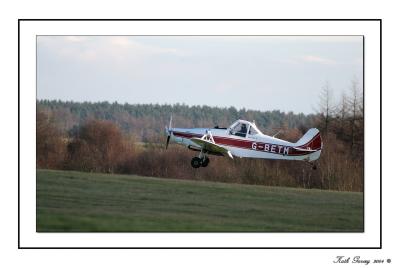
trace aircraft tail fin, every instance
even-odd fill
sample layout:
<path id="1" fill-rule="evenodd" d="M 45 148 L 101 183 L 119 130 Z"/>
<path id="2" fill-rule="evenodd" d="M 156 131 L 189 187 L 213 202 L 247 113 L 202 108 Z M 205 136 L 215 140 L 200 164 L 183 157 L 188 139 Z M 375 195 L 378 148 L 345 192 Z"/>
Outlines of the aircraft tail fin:
<path id="1" fill-rule="evenodd" d="M 302 138 L 300 138 L 298 142 L 296 142 L 295 146 L 302 149 L 316 151 L 321 150 L 323 145 L 321 136 L 319 130 L 315 128 L 310 128 L 305 134 Z"/>

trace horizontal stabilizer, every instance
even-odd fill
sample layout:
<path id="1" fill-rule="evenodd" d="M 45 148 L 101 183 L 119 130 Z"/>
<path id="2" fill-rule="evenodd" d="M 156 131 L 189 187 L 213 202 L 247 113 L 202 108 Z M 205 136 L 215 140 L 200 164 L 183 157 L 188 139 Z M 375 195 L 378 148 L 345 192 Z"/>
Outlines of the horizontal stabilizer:
<path id="1" fill-rule="evenodd" d="M 298 147 L 292 147 L 298 151 L 308 152 L 312 153 L 310 152 L 315 152 L 319 150 L 311 149 L 304 148 Z"/>

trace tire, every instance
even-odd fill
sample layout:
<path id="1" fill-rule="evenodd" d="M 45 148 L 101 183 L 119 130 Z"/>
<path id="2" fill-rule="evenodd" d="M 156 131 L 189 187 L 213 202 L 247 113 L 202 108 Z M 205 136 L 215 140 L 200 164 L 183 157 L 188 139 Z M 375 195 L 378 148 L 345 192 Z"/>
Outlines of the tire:
<path id="1" fill-rule="evenodd" d="M 200 158 L 199 157 L 196 157 L 192 158 L 191 162 L 191 166 L 194 168 L 199 168 L 201 166 L 202 162 Z"/>
<path id="2" fill-rule="evenodd" d="M 317 170 L 317 166 L 314 164 L 312 167 L 313 170 Z"/>
<path id="3" fill-rule="evenodd" d="M 201 166 L 203 167 L 207 167 L 210 161 L 208 157 L 206 157 L 202 162 Z"/>

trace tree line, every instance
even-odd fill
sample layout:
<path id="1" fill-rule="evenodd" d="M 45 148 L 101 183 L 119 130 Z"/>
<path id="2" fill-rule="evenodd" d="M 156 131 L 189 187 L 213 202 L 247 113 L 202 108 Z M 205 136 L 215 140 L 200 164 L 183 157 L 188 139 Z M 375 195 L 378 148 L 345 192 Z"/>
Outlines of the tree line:
<path id="1" fill-rule="evenodd" d="M 203 106 L 140 104 L 134 105 L 103 102 L 89 103 L 37 100 L 37 168 L 45 168 L 142 175 L 148 176 L 254 184 L 350 191 L 362 191 L 364 172 L 364 140 L 363 99 L 358 84 L 354 82 L 350 94 L 344 95 L 336 104 L 331 96 L 332 90 L 328 84 L 323 87 L 318 110 L 313 114 L 308 115 L 270 111 L 265 112 L 241 109 Z M 222 157 L 212 156 L 211 163 L 207 168 L 193 169 L 190 165 L 190 160 L 196 153 L 180 146 L 171 144 L 166 152 L 165 147 L 165 140 L 164 127 L 173 113 L 174 125 L 182 127 L 192 127 L 227 126 L 238 118 L 255 121 L 263 132 L 270 135 L 280 131 L 277 137 L 295 142 L 312 126 L 321 129 L 324 147 L 316 172 L 303 162 L 287 161 L 248 159 L 230 159 Z"/>
<path id="2" fill-rule="evenodd" d="M 79 126 L 86 121 L 91 119 L 106 120 L 114 122 L 124 133 L 128 133 L 134 135 L 137 141 L 150 142 L 156 142 L 164 132 L 164 127 L 169 122 L 171 114 L 173 117 L 173 126 L 186 127 L 212 127 L 217 125 L 221 127 L 227 127 L 239 118 L 241 118 L 256 122 L 259 128 L 267 134 L 275 134 L 277 130 L 284 128 L 289 129 L 300 128 L 312 125 L 316 118 L 316 115 L 294 114 L 293 112 L 285 113 L 278 110 L 268 111 L 263 112 L 259 111 L 242 109 L 237 109 L 233 107 L 224 108 L 205 106 L 190 106 L 183 104 L 175 104 L 171 105 L 165 104 L 124 104 L 104 102 L 78 102 L 54 100 L 37 100 L 37 109 L 60 119 L 54 122 L 61 131 L 68 132 L 76 132 Z"/>

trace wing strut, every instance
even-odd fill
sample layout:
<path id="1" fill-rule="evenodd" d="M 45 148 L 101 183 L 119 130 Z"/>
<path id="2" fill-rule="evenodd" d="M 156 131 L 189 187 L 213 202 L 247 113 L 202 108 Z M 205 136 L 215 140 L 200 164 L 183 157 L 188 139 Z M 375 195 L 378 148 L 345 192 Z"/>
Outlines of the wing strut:
<path id="1" fill-rule="evenodd" d="M 233 160 L 233 156 L 231 152 L 225 148 L 215 143 L 214 139 L 212 135 L 211 131 L 207 130 L 205 134 L 200 138 L 194 137 L 196 138 L 191 138 L 190 140 L 197 144 L 201 149 L 203 151 L 207 151 L 216 153 L 220 153 L 229 156 Z"/>

